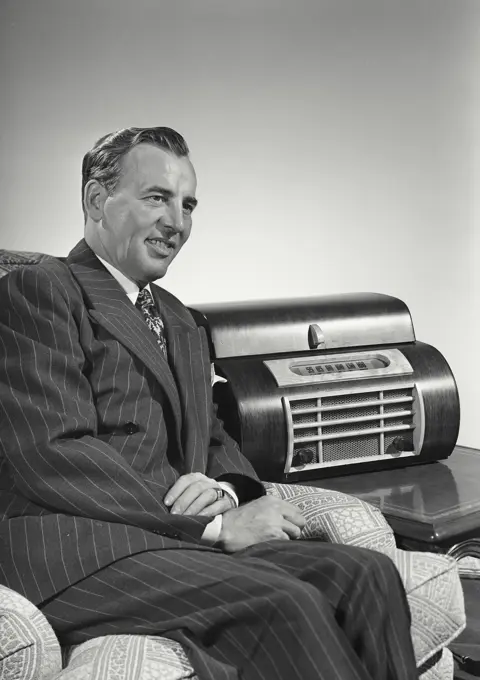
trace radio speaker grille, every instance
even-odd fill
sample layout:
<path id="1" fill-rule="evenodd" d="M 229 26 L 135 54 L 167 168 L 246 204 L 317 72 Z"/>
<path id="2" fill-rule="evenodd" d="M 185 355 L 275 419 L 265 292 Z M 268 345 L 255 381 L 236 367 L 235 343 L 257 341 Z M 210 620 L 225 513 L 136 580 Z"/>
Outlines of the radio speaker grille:
<path id="1" fill-rule="evenodd" d="M 302 469 L 312 466 L 319 467 L 345 464 L 386 455 L 397 455 L 403 452 L 413 453 L 413 407 L 414 401 L 413 386 L 402 388 L 385 388 L 377 391 L 338 393 L 333 396 L 329 395 L 315 394 L 307 398 L 303 395 L 298 397 L 294 396 L 284 400 L 289 431 L 290 450 L 287 459 L 291 464 L 285 471 Z"/>

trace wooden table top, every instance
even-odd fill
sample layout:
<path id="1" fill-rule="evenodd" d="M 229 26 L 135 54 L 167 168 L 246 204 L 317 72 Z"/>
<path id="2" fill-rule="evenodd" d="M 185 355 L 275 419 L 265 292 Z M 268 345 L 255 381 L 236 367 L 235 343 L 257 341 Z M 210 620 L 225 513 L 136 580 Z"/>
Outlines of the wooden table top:
<path id="1" fill-rule="evenodd" d="M 309 481 L 310 485 L 341 491 L 361 498 L 379 507 L 393 528 L 397 535 L 433 544 L 452 542 L 460 536 L 468 534 L 480 537 L 480 450 L 457 446 L 449 458 L 443 461 L 376 472 L 363 473 L 334 478 Z"/>

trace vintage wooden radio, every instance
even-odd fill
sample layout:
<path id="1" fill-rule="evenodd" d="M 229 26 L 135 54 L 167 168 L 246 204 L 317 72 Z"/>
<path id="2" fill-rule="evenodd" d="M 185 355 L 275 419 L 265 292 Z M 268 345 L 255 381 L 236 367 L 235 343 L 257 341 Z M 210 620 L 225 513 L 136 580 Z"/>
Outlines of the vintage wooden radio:
<path id="1" fill-rule="evenodd" d="M 262 479 L 291 482 L 370 470 L 390 468 L 447 458 L 455 446 L 459 427 L 459 400 L 455 380 L 445 359 L 433 346 L 416 341 L 409 309 L 400 299 L 381 294 L 350 294 L 315 298 L 197 305 L 192 310 L 198 324 L 206 328 L 216 372 L 228 382 L 215 384 L 214 397 L 226 429 L 236 440 Z"/>

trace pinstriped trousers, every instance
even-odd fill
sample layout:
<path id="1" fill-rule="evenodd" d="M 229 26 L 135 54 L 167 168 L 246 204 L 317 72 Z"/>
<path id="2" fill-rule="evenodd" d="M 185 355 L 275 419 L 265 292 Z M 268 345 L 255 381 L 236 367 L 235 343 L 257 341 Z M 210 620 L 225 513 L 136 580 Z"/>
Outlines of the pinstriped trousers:
<path id="1" fill-rule="evenodd" d="M 119 560 L 64 591 L 41 607 L 63 644 L 75 644 L 100 635 L 120 633 L 163 634 L 183 644 L 200 680 L 413 680 L 418 677 L 410 635 L 410 616 L 405 594 L 398 572 L 388 557 L 369 550 L 312 541 L 268 541 L 228 556 L 216 550 L 198 551 L 176 549 L 145 552 Z"/>

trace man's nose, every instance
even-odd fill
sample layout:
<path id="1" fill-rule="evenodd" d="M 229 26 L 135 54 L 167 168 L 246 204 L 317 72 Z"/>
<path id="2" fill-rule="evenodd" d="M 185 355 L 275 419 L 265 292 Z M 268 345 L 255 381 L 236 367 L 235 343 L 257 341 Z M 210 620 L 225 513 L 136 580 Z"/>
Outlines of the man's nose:
<path id="1" fill-rule="evenodd" d="M 165 226 L 176 232 L 181 232 L 184 228 L 184 217 L 183 206 L 176 203 L 172 201 L 168 206 L 166 210 L 162 220 L 163 226 Z"/>

